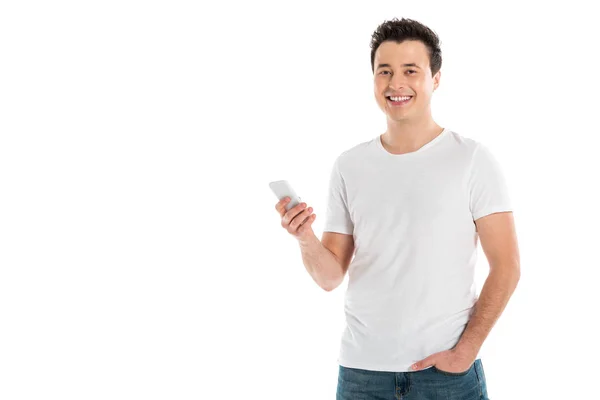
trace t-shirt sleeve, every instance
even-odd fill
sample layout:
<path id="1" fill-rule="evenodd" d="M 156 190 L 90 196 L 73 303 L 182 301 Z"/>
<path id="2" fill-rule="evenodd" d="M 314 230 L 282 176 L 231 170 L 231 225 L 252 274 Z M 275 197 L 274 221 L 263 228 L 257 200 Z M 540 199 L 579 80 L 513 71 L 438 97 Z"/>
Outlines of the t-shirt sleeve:
<path id="1" fill-rule="evenodd" d="M 469 200 L 470 210 L 474 221 L 482 217 L 493 213 L 509 211 L 513 211 L 506 180 L 500 165 L 496 158 L 486 146 L 479 143 L 474 151 L 469 182 Z"/>
<path id="2" fill-rule="evenodd" d="M 335 232 L 346 234 L 353 234 L 354 226 L 350 216 L 347 199 L 347 193 L 345 183 L 339 169 L 339 156 L 335 161 L 332 169 L 330 175 L 327 199 L 326 217 L 324 227 L 324 231 Z"/>

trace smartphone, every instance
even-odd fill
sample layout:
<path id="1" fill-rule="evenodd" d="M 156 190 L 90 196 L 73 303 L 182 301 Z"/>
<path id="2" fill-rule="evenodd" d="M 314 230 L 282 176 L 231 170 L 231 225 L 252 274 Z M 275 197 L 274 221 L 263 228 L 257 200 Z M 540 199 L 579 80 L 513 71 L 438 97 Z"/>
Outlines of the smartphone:
<path id="1" fill-rule="evenodd" d="M 286 212 L 300 203 L 301 199 L 296 193 L 291 186 L 286 180 L 280 180 L 268 183 L 271 189 L 277 197 L 279 201 L 280 200 L 288 196 L 291 200 L 287 203 L 286 208 Z"/>

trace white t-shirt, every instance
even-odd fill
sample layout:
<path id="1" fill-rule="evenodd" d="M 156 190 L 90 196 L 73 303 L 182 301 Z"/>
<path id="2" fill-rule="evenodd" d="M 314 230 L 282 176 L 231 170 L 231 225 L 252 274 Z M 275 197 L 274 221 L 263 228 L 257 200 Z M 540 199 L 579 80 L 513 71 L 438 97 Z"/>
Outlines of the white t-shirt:
<path id="1" fill-rule="evenodd" d="M 348 284 L 344 304 L 346 324 L 337 361 L 341 366 L 378 371 L 408 372 L 412 364 L 438 352 L 453 348 L 457 343 L 471 315 L 477 297 L 474 279 L 478 240 L 474 220 L 492 213 L 512 211 L 506 183 L 498 162 L 484 145 L 444 128 L 442 133 L 416 151 L 397 155 L 388 152 L 382 145 L 379 136 L 350 148 L 337 156 L 331 172 L 324 230 L 354 235 L 355 253 L 348 270 Z"/>

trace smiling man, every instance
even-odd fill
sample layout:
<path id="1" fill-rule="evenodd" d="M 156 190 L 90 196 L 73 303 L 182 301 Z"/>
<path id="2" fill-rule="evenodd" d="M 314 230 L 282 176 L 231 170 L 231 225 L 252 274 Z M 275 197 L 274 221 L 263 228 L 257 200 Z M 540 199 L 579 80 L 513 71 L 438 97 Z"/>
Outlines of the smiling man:
<path id="1" fill-rule="evenodd" d="M 520 261 L 509 194 L 500 165 L 486 146 L 436 123 L 431 114 L 431 97 L 440 84 L 442 58 L 437 35 L 418 21 L 393 19 L 380 25 L 372 35 L 371 64 L 374 82 L 374 96 L 387 121 L 387 131 L 345 151 L 336 159 L 331 172 L 325 228 L 321 242 L 338 263 L 327 263 L 317 242 L 301 246 L 304 260 L 314 277 L 327 277 L 326 290 L 332 290 L 341 284 L 347 271 L 349 280 L 345 300 L 346 327 L 340 348 L 337 399 L 488 399 L 487 388 L 479 350 L 515 289 L 520 276 Z M 473 280 L 479 240 L 491 269 L 479 296 L 475 292 Z"/>

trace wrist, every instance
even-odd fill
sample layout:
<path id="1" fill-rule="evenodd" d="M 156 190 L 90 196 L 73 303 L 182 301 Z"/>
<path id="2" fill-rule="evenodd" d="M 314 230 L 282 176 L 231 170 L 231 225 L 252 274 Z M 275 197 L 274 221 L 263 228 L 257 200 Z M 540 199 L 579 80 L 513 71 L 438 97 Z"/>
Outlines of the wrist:
<path id="1" fill-rule="evenodd" d="M 469 343 L 465 342 L 460 342 L 455 346 L 454 351 L 457 353 L 466 357 L 473 358 L 474 360 L 478 353 L 479 349 L 475 346 Z"/>
<path id="2" fill-rule="evenodd" d="M 313 231 L 312 233 L 308 235 L 301 238 L 298 238 L 298 242 L 301 248 L 302 247 L 309 247 L 315 244 L 315 242 L 320 242 L 320 241 Z"/>

